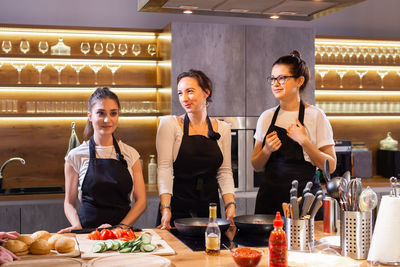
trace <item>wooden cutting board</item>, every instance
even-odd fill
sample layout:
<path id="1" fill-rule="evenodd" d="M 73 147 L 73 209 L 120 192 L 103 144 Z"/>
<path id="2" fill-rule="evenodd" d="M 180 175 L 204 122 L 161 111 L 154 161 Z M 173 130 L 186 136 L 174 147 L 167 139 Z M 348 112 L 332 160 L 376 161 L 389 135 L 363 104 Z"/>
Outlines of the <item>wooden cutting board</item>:
<path id="1" fill-rule="evenodd" d="M 93 245 L 100 241 L 96 240 L 91 240 L 88 238 L 88 234 L 78 234 L 76 237 L 80 251 L 81 259 L 88 259 L 100 257 L 118 255 L 122 254 L 117 251 L 108 251 L 101 253 L 96 253 L 92 252 Z M 138 233 L 149 232 L 152 236 L 152 243 L 158 246 L 153 252 L 147 252 L 133 253 L 131 254 L 144 255 L 149 254 L 160 255 L 174 255 L 175 251 L 168 245 L 166 241 L 161 238 L 154 230 L 150 229 L 144 229 L 143 232 Z"/>
<path id="2" fill-rule="evenodd" d="M 158 256 L 149 254 L 141 255 L 131 253 L 133 254 L 127 254 L 115 256 L 107 256 L 93 259 L 86 265 L 89 267 L 99 267 L 120 266 L 135 266 L 158 267 L 170 267 L 172 262 L 168 259 Z"/>
<path id="3" fill-rule="evenodd" d="M 53 266 L 62 267 L 77 267 L 86 266 L 84 262 L 78 259 L 70 258 L 46 256 L 41 256 L 41 258 L 36 258 L 26 259 L 24 258 L 20 260 L 7 263 L 3 264 L 2 267 L 4 266 L 21 267 L 55 267 Z"/>

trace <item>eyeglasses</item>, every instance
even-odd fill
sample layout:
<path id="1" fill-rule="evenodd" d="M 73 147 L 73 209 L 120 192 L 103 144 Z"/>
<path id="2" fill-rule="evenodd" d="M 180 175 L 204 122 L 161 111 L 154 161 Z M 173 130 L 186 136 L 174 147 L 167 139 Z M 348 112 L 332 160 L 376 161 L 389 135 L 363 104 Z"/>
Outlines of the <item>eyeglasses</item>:
<path id="1" fill-rule="evenodd" d="M 286 83 L 287 79 L 296 77 L 294 76 L 287 76 L 281 75 L 277 77 L 275 77 L 271 76 L 267 77 L 267 82 L 268 82 L 272 85 L 273 85 L 278 81 L 280 85 L 284 85 Z"/>

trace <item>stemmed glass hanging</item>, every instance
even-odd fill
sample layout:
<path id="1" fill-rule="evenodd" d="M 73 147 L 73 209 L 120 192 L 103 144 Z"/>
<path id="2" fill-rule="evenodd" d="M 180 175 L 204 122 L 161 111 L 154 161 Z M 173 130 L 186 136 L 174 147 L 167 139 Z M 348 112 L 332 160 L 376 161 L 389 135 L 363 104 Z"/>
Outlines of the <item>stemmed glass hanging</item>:
<path id="1" fill-rule="evenodd" d="M 319 87 L 324 88 L 324 79 L 325 75 L 330 71 L 328 70 L 322 69 L 318 69 L 317 71 L 318 73 L 321 77 L 321 86 Z"/>
<path id="2" fill-rule="evenodd" d="M 43 69 L 47 67 L 47 64 L 35 63 L 32 64 L 32 65 L 38 72 L 38 84 L 42 84 L 41 77 L 41 76 Z"/>
<path id="3" fill-rule="evenodd" d="M 141 45 L 139 44 L 133 44 L 132 47 L 132 53 L 135 55 L 133 56 L 138 56 L 141 52 Z"/>
<path id="4" fill-rule="evenodd" d="M 103 44 L 101 43 L 96 43 L 94 44 L 94 48 L 93 48 L 95 53 L 98 55 L 101 55 L 99 54 L 103 53 Z"/>
<path id="5" fill-rule="evenodd" d="M 378 61 L 379 64 L 383 63 L 382 60 L 382 58 L 386 52 L 386 49 L 384 48 L 377 48 Z"/>
<path id="6" fill-rule="evenodd" d="M 348 62 L 350 63 L 352 62 L 352 58 L 355 52 L 355 49 L 351 47 L 350 46 L 347 50 L 347 51 L 349 58 Z"/>
<path id="7" fill-rule="evenodd" d="M 89 53 L 90 51 L 90 44 L 87 42 L 82 42 L 81 45 L 81 52 L 85 55 Z"/>
<path id="8" fill-rule="evenodd" d="M 97 75 L 101 68 L 103 68 L 103 65 L 101 64 L 90 64 L 89 67 L 94 71 L 95 77 L 95 85 L 99 84 L 98 83 L 98 79 Z"/>
<path id="9" fill-rule="evenodd" d="M 118 45 L 118 50 L 121 55 L 124 56 L 128 51 L 128 45 L 125 43 L 121 44 Z"/>
<path id="10" fill-rule="evenodd" d="M 44 54 L 49 50 L 49 46 L 47 41 L 40 41 L 38 45 L 38 49 L 40 53 L 41 52 L 43 54 Z"/>
<path id="11" fill-rule="evenodd" d="M 17 70 L 18 74 L 18 79 L 17 83 L 20 84 L 21 84 L 21 73 L 22 69 L 26 67 L 27 64 L 25 63 L 12 63 L 11 65 Z"/>
<path id="12" fill-rule="evenodd" d="M 372 47 L 369 47 L 368 50 L 369 55 L 370 53 L 371 59 L 371 63 L 374 63 L 374 58 L 376 54 L 376 49 Z"/>
<path id="13" fill-rule="evenodd" d="M 383 81 L 384 77 L 388 74 L 388 71 L 379 71 L 378 69 L 377 74 L 380 76 L 381 80 L 381 88 L 384 88 Z"/>
<path id="14" fill-rule="evenodd" d="M 367 59 L 369 49 L 368 51 L 368 47 L 361 47 L 361 51 L 363 56 L 364 63 L 368 62 L 367 61 L 366 59 Z"/>
<path id="15" fill-rule="evenodd" d="M 340 49 L 340 53 L 342 58 L 342 62 L 345 62 L 345 58 L 347 54 L 348 48 L 344 46 L 341 46 Z"/>
<path id="16" fill-rule="evenodd" d="M 29 41 L 25 40 L 22 40 L 20 43 L 20 51 L 24 53 L 25 55 L 28 51 L 29 53 L 30 47 Z"/>
<path id="17" fill-rule="evenodd" d="M 331 58 L 330 60 L 332 53 L 333 55 L 333 50 L 334 46 L 327 46 L 326 49 L 326 53 L 328 58 L 328 62 L 332 61 L 331 60 Z"/>
<path id="18" fill-rule="evenodd" d="M 76 84 L 79 85 L 80 83 L 79 77 L 80 73 L 80 71 L 86 66 L 82 64 L 72 64 L 70 65 L 75 71 L 77 76 L 77 80 Z"/>
<path id="19" fill-rule="evenodd" d="M 340 53 L 340 47 L 338 46 L 334 46 L 333 48 L 333 52 L 335 60 L 335 62 L 338 62 L 338 57 Z"/>
<path id="20" fill-rule="evenodd" d="M 147 50 L 147 52 L 151 55 L 149 56 L 154 56 L 156 53 L 156 45 L 154 44 L 149 44 Z"/>
<path id="21" fill-rule="evenodd" d="M 51 65 L 57 70 L 58 74 L 58 84 L 62 84 L 61 81 L 61 73 L 63 69 L 68 65 L 65 64 L 55 63 Z"/>
<path id="22" fill-rule="evenodd" d="M 389 61 L 389 57 L 392 56 L 393 60 L 393 64 L 394 62 L 395 53 L 394 55 L 394 50 L 391 46 L 391 48 L 387 48 L 386 51 L 385 56 L 385 60 L 388 65 Z"/>
<path id="23" fill-rule="evenodd" d="M 340 88 L 343 88 L 343 83 L 342 83 L 344 75 L 347 73 L 347 70 L 336 70 L 336 73 L 339 75 L 340 79 Z"/>
<path id="24" fill-rule="evenodd" d="M 357 70 L 355 71 L 357 75 L 358 75 L 360 79 L 360 83 L 359 88 L 363 88 L 362 84 L 362 80 L 363 76 L 364 76 L 366 75 L 368 71 L 366 70 Z"/>
<path id="25" fill-rule="evenodd" d="M 2 49 L 7 55 L 12 49 L 12 42 L 8 40 L 6 41 L 2 41 Z"/>
<path id="26" fill-rule="evenodd" d="M 362 48 L 358 47 L 356 49 L 355 47 L 356 62 L 359 63 L 360 63 L 360 57 L 362 53 Z"/>
<path id="27" fill-rule="evenodd" d="M 110 69 L 111 73 L 112 71 L 112 85 L 115 85 L 115 73 L 120 67 L 120 65 L 118 64 L 107 64 L 107 68 Z"/>
<path id="28" fill-rule="evenodd" d="M 325 54 L 326 49 L 325 48 L 324 46 L 319 46 L 319 52 L 321 60 L 321 62 L 323 62 L 323 58 Z"/>
<path id="29" fill-rule="evenodd" d="M 113 43 L 107 43 L 106 46 L 106 52 L 109 54 L 110 58 L 115 51 L 115 44 Z"/>

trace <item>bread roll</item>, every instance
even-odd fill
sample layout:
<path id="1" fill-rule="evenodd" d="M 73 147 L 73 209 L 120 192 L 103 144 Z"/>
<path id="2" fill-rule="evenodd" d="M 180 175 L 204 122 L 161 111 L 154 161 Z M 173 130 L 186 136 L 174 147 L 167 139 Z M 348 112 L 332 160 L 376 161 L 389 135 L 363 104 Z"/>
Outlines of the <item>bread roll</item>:
<path id="1" fill-rule="evenodd" d="M 28 245 L 23 242 L 19 240 L 7 240 L 3 245 L 4 247 L 15 254 L 15 255 L 20 256 L 28 254 Z"/>
<path id="2" fill-rule="evenodd" d="M 62 237 L 56 241 L 55 249 L 60 253 L 67 253 L 72 251 L 75 250 L 75 240 L 71 238 L 66 237 Z"/>
<path id="3" fill-rule="evenodd" d="M 56 249 L 55 248 L 55 245 L 58 239 L 62 238 L 64 236 L 60 234 L 53 234 L 48 240 L 48 242 L 52 250 Z"/>
<path id="4" fill-rule="evenodd" d="M 48 232 L 44 230 L 40 230 L 42 231 L 38 231 L 32 234 L 31 237 L 35 240 L 42 239 L 47 241 L 51 236 L 52 235 Z"/>
<path id="5" fill-rule="evenodd" d="M 34 241 L 34 239 L 30 236 L 32 235 L 23 234 L 21 235 L 16 239 L 21 241 L 23 242 L 29 247 Z"/>
<path id="6" fill-rule="evenodd" d="M 43 239 L 37 239 L 39 240 L 35 240 L 31 245 L 29 249 L 30 254 L 41 255 L 49 254 L 51 249 L 49 244 L 48 241 L 47 241 Z"/>

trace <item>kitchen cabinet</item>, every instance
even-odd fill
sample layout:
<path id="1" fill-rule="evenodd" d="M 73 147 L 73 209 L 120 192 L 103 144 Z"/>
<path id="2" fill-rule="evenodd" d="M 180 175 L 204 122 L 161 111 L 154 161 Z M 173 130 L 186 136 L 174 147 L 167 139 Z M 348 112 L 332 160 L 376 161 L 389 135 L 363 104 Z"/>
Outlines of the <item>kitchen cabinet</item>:
<path id="1" fill-rule="evenodd" d="M 21 227 L 20 220 L 20 209 L 19 207 L 11 206 L 6 205 L 6 206 L 1 205 L 0 208 L 0 219 L 1 217 L 0 224 L 0 231 L 20 231 Z"/>
<path id="2" fill-rule="evenodd" d="M 313 72 L 314 62 L 314 30 L 306 28 L 298 28 L 294 29 L 281 27 L 269 27 L 199 23 L 172 23 L 171 27 L 172 37 L 172 114 L 178 115 L 184 112 L 179 103 L 176 91 L 177 84 L 174 79 L 182 72 L 191 68 L 203 70 L 214 83 L 213 101 L 208 108 L 209 116 L 258 116 L 265 110 L 278 104 L 270 91 L 270 87 L 266 82 L 266 78 L 270 73 L 273 62 L 281 56 L 288 54 L 293 50 L 299 50 Z M 304 95 L 307 102 L 314 103 L 314 79 L 312 75 L 309 88 Z"/>
<path id="3" fill-rule="evenodd" d="M 376 156 L 380 140 L 385 138 L 387 132 L 392 132 L 394 139 L 400 140 L 400 41 L 394 40 L 376 40 L 361 38 L 318 36 L 315 40 L 315 51 L 316 63 L 315 67 L 316 83 L 316 89 L 315 93 L 316 105 L 323 109 L 331 123 L 335 139 L 351 140 L 353 142 L 363 142 L 373 155 L 372 165 L 373 169 L 373 175 L 376 175 Z"/>
<path id="4" fill-rule="evenodd" d="M 87 118 L 87 102 L 96 87 L 105 86 L 109 87 L 119 96 L 121 107 L 120 123 L 115 136 L 138 150 L 146 167 L 149 160 L 149 155 L 155 154 L 155 136 L 159 116 L 170 114 L 170 36 L 169 30 L 148 30 L 63 27 L 0 25 L 0 139 L 5 140 L 0 151 L 0 163 L 15 155 L 26 159 L 26 165 L 20 168 L 7 167 L 4 182 L 7 187 L 50 185 L 64 185 L 63 165 L 71 129 L 71 122 L 75 122 L 77 134 L 81 142 Z M 147 178 L 147 168 L 144 168 L 144 177 Z M 54 46 L 61 44 L 61 48 L 55 50 Z"/>

